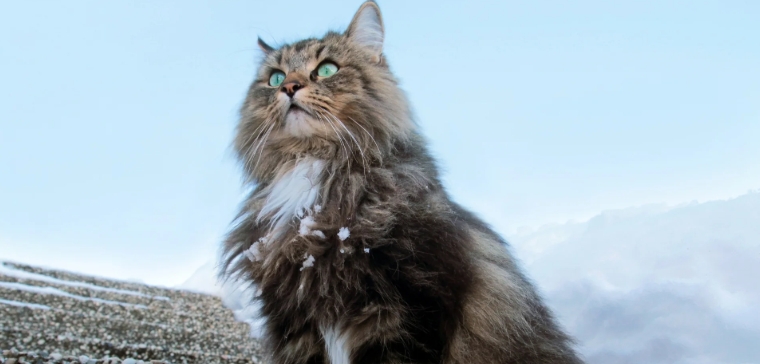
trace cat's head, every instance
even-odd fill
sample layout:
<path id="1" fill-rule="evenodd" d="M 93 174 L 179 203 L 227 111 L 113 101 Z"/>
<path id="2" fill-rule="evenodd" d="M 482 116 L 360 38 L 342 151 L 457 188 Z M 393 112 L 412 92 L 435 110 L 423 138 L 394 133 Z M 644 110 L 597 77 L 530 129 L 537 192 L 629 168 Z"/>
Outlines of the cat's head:
<path id="1" fill-rule="evenodd" d="M 366 163 L 368 158 L 380 159 L 392 149 L 393 144 L 408 137 L 414 128 L 406 99 L 389 69 L 383 54 L 384 29 L 380 10 L 375 2 L 369 0 L 360 7 L 346 31 L 342 33 L 330 32 L 320 39 L 308 39 L 274 48 L 259 39 L 258 43 L 265 55 L 243 105 L 235 146 L 247 170 L 257 179 L 265 177 L 272 163 L 282 163 L 284 159 L 306 154 L 315 154 L 323 158 L 355 160 L 359 163 Z"/>

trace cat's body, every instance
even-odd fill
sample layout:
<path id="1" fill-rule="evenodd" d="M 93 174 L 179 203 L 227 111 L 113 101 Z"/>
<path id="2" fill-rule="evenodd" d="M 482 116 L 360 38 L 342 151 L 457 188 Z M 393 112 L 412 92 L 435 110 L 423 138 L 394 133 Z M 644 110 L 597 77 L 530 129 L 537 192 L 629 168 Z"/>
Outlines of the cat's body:
<path id="1" fill-rule="evenodd" d="M 457 364 L 490 363 L 581 363 L 570 347 L 569 338 L 560 331 L 530 284 L 520 272 L 502 240 L 488 226 L 450 200 L 439 181 L 437 169 L 414 125 L 407 104 L 382 56 L 382 24 L 378 7 L 370 1 L 362 6 L 345 34 L 329 33 L 322 39 L 308 39 L 276 50 L 260 42 L 266 56 L 243 108 L 236 146 L 251 182 L 257 183 L 226 243 L 227 272 L 256 283 L 266 324 L 264 338 L 273 363 L 332 363 L 434 363 Z"/>

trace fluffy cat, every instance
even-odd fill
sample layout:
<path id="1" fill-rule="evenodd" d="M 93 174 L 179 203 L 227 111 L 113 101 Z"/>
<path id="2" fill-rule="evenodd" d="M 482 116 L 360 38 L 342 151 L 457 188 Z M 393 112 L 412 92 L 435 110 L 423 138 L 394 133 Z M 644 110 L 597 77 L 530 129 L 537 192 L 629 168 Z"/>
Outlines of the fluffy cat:
<path id="1" fill-rule="evenodd" d="M 264 339 L 272 364 L 315 363 L 435 363 L 458 364 L 487 363 L 581 363 L 571 347 L 571 340 L 555 324 L 550 313 L 507 251 L 506 243 L 481 220 L 452 201 L 441 184 L 437 168 L 416 128 L 407 101 L 382 54 L 384 31 L 381 14 L 376 2 L 363 3 L 345 33 L 330 32 L 320 39 L 308 39 L 275 48 L 258 39 L 265 56 L 244 103 L 234 144 L 249 183 L 255 185 L 226 241 L 224 273 L 256 284 L 265 322 Z"/>

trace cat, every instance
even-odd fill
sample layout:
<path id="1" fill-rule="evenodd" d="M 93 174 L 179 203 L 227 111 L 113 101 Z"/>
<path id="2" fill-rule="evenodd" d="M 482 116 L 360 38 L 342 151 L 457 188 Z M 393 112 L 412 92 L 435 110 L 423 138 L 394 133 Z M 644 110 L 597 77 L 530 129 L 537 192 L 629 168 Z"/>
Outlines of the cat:
<path id="1" fill-rule="evenodd" d="M 507 243 L 478 218 L 452 201 L 441 183 L 437 168 L 411 115 L 409 105 L 383 54 L 384 28 L 378 4 L 369 0 L 358 9 L 345 33 L 329 32 L 322 38 L 307 39 L 275 48 L 258 39 L 264 58 L 243 104 L 234 146 L 252 190 L 224 244 L 223 275 L 240 278 L 256 286 L 265 325 L 263 339 L 271 364 L 305 363 L 440 363 L 451 364 L 494 363 L 582 363 L 572 347 L 572 340 L 557 326 L 549 311 L 507 250 Z"/>

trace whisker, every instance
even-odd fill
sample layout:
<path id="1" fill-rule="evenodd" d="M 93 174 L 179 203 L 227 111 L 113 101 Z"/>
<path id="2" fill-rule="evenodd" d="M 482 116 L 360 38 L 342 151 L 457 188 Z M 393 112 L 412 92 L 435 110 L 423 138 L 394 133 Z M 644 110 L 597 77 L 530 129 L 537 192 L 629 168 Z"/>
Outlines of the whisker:
<path id="1" fill-rule="evenodd" d="M 251 151 L 248 155 L 246 159 L 246 165 L 249 166 L 253 170 L 257 169 L 257 165 L 253 165 L 253 159 L 256 158 L 256 153 L 263 153 L 263 148 L 259 150 L 265 142 L 265 137 L 267 134 L 273 127 L 276 123 L 266 124 L 272 120 L 268 119 L 261 125 L 268 125 L 268 127 L 265 127 L 261 134 L 265 134 L 257 140 Z"/>
<path id="2" fill-rule="evenodd" d="M 255 165 L 254 166 L 253 170 L 257 170 L 260 161 L 263 154 L 264 148 L 264 146 L 276 124 L 276 122 L 272 122 L 272 123 L 267 132 L 264 136 L 262 142 L 260 143 L 261 147 L 261 148 L 258 152 L 258 157 Z"/>
<path id="3" fill-rule="evenodd" d="M 328 111 L 328 112 L 348 134 L 357 146 L 357 148 L 362 158 L 364 173 L 366 177 L 367 162 L 361 146 L 358 141 L 351 132 L 340 119 Z"/>
<path id="4" fill-rule="evenodd" d="M 258 125 L 253 132 L 250 133 L 246 139 L 243 145 L 247 145 L 249 143 L 255 144 L 255 139 L 257 139 L 262 133 L 264 129 L 263 129 L 267 124 L 268 119 Z"/>
<path id="5" fill-rule="evenodd" d="M 266 118 L 249 136 L 246 140 L 245 144 L 251 143 L 253 148 L 251 152 L 246 157 L 245 162 L 247 166 L 250 166 L 253 159 L 256 155 L 258 149 L 262 146 L 263 140 L 262 135 L 274 126 L 275 122 L 273 118 Z M 271 111 L 271 108 L 267 108 L 267 112 Z M 271 122 L 271 125 L 267 124 Z"/>
<path id="6" fill-rule="evenodd" d="M 321 120 L 330 126 L 334 131 L 339 141 L 340 145 L 340 149 L 342 149 L 345 155 L 347 160 L 349 160 L 348 151 L 346 147 L 343 142 L 343 138 L 342 137 L 331 121 L 330 121 L 325 115 L 323 119 L 323 115 L 319 112 L 315 110 L 315 112 Z"/>
<path id="7" fill-rule="evenodd" d="M 352 159 L 349 155 L 349 153 L 352 157 L 356 153 L 349 147 L 349 143 L 346 139 L 340 132 L 332 119 L 329 115 L 332 115 L 330 111 L 324 106 L 320 106 L 323 112 L 322 115 L 329 124 L 334 130 L 338 137 L 345 155 L 349 171 L 351 168 Z"/>
<path id="8" fill-rule="evenodd" d="M 381 154 L 381 150 L 378 144 L 375 139 L 369 131 L 363 127 L 360 123 L 356 122 L 357 121 L 350 117 L 348 118 L 351 120 L 365 132 L 371 139 L 376 146 L 376 147 L 378 151 L 378 156 L 382 155 Z"/>
<path id="9" fill-rule="evenodd" d="M 260 145 L 262 140 L 260 137 L 267 131 L 269 127 L 271 127 L 272 126 L 267 123 L 271 120 L 270 119 L 266 119 L 257 129 L 257 130 L 261 129 L 261 131 L 257 134 L 255 139 L 258 139 L 253 143 L 254 145 L 252 155 L 255 155 L 256 150 Z"/>
<path id="10" fill-rule="evenodd" d="M 261 130 L 263 132 L 262 128 L 266 126 L 269 121 L 271 120 L 271 118 L 267 118 L 251 133 L 246 141 L 246 143 L 250 142 L 251 140 L 260 136 L 264 133 L 258 133 L 257 135 L 257 131 Z M 273 107 L 270 106 L 265 109 L 266 114 L 271 114 Z"/>
<path id="11" fill-rule="evenodd" d="M 249 167 L 251 167 L 251 163 L 253 158 L 255 155 L 256 149 L 258 148 L 258 144 L 260 141 L 257 136 L 253 142 L 250 144 L 252 144 L 250 149 L 249 147 L 249 151 L 245 156 L 245 165 Z"/>

